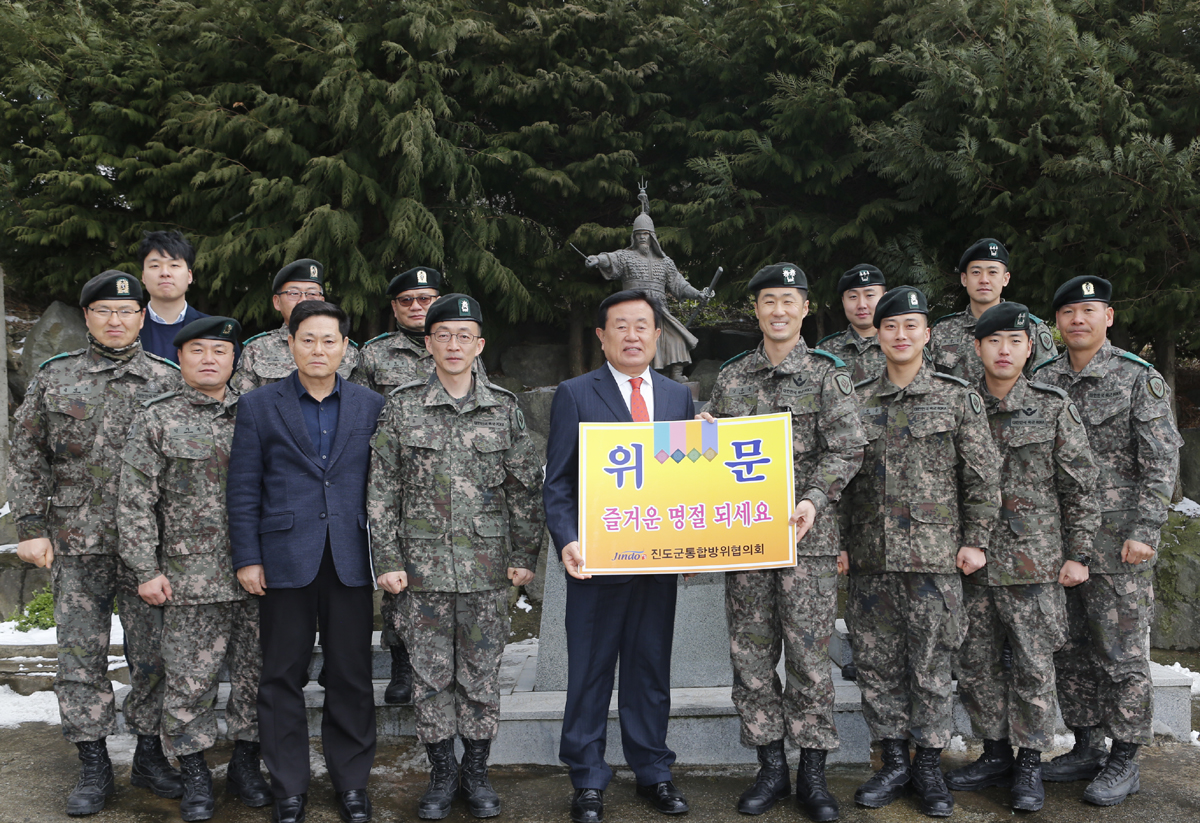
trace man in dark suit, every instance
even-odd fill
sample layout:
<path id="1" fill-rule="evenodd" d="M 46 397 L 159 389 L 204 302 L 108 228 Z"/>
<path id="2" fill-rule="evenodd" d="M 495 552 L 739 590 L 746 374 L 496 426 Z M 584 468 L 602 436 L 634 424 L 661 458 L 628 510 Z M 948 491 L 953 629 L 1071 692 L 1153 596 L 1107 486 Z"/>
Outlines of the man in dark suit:
<path id="1" fill-rule="evenodd" d="M 568 646 L 568 685 L 559 758 L 568 765 L 575 790 L 570 817 L 576 823 L 602 823 L 603 793 L 613 773 L 604 760 L 608 711 L 618 657 L 622 663 L 618 702 L 624 754 L 637 779 L 637 791 L 665 814 L 682 814 L 690 807 L 673 783 L 670 768 L 676 755 L 665 745 L 670 705 L 670 663 L 677 590 L 676 575 L 607 575 L 594 578 L 583 572 L 578 531 L 578 424 L 582 422 L 613 422 L 691 420 L 695 414 L 689 389 L 656 373 L 651 368 L 662 326 L 662 310 L 654 297 L 640 290 L 626 290 L 607 297 L 599 307 L 597 331 L 607 362 L 602 368 L 560 384 L 553 399 L 543 494 L 549 528 L 567 573 L 565 626 Z"/>
<path id="2" fill-rule="evenodd" d="M 263 598 L 260 604 L 263 663 L 258 702 L 262 755 L 272 777 L 276 822 L 300 823 L 304 818 L 310 776 L 308 730 L 303 689 L 319 620 L 328 665 L 322 736 L 325 758 L 343 821 L 361 823 L 371 818 L 366 786 L 376 747 L 375 716 L 371 674 L 372 591 L 365 499 L 371 440 L 384 399 L 378 394 L 344 380 L 336 373 L 348 344 L 349 319 L 339 307 L 322 301 L 304 301 L 290 315 L 288 343 L 298 367 L 290 376 L 241 397 L 229 464 L 227 503 L 234 566 L 244 589 Z"/>

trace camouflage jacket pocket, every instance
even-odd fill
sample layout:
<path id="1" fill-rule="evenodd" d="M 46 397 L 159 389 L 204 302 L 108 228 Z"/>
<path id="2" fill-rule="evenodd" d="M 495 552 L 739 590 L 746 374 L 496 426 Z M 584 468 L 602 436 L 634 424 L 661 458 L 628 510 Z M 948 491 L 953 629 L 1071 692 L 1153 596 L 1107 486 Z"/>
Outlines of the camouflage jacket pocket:
<path id="1" fill-rule="evenodd" d="M 811 411 L 805 408 L 793 406 L 791 410 L 792 418 L 793 448 L 797 456 L 806 455 L 816 450 L 819 444 L 817 427 L 818 421 L 818 416 L 815 409 Z"/>
<path id="2" fill-rule="evenodd" d="M 95 414 L 100 405 L 94 395 L 47 394 L 44 399 L 44 407 L 49 416 L 50 448 L 60 460 L 65 457 L 83 457 L 89 452 L 96 438 L 99 419 Z"/>
<path id="3" fill-rule="evenodd" d="M 404 519 L 400 525 L 400 537 L 406 539 L 430 540 L 439 539 L 444 535 L 441 531 L 433 531 L 433 523 L 427 518 Z"/>
<path id="4" fill-rule="evenodd" d="M 938 411 L 922 411 L 920 407 L 909 413 L 909 429 L 912 435 L 917 438 L 927 438 L 932 436 L 941 439 L 948 439 L 956 427 L 956 421 L 953 414 L 949 408 L 938 405 L 930 408 L 936 408 Z"/>
<path id="5" fill-rule="evenodd" d="M 1016 535 L 1022 537 L 1044 534 L 1057 534 L 1061 528 L 1060 516 L 1056 513 L 1032 513 L 1017 517 L 1005 518 L 1002 512 L 1001 517 L 1006 520 L 1011 531 Z"/>
<path id="6" fill-rule="evenodd" d="M 1114 392 L 1106 392 L 1105 395 L 1112 394 L 1101 399 L 1097 399 L 1093 396 L 1089 396 L 1084 414 L 1087 422 L 1094 426 L 1105 424 L 1105 421 L 1112 421 L 1109 426 L 1120 422 L 1112 419 L 1118 416 L 1127 416 L 1130 408 L 1130 397 L 1126 394 Z"/>
<path id="7" fill-rule="evenodd" d="M 56 488 L 50 504 L 56 508 L 71 508 L 83 505 L 91 495 L 92 489 L 90 485 L 70 485 Z"/>
<path id="8" fill-rule="evenodd" d="M 501 512 L 480 512 L 472 518 L 473 531 L 479 536 L 485 538 L 503 538 L 507 536 L 509 531 L 507 516 Z"/>
<path id="9" fill-rule="evenodd" d="M 493 488 L 503 483 L 506 476 L 506 470 L 504 466 L 504 454 L 512 445 L 511 435 L 508 429 L 473 430 L 471 437 L 477 465 L 475 480 L 479 485 L 488 488 Z"/>
<path id="10" fill-rule="evenodd" d="M 1005 444 L 998 443 L 1002 448 L 1006 445 L 1010 451 L 1007 462 L 1010 472 L 1019 473 L 1023 480 L 1032 481 L 1047 480 L 1055 474 L 1055 468 L 1053 451 L 1055 439 L 1055 431 L 1053 425 L 1041 425 L 1012 431 Z M 1006 474 L 1006 490 L 1009 483 L 1010 474 Z"/>

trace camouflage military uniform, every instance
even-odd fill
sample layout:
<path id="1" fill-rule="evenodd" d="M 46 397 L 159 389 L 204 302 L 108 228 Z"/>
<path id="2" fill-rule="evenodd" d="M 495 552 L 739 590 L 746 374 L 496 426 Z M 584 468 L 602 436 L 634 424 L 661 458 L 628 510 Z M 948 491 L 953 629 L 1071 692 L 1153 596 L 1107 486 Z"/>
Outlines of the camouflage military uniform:
<path id="1" fill-rule="evenodd" d="M 1044 751 L 1051 748 L 1057 713 L 1053 654 L 1066 640 L 1065 596 L 1057 577 L 1065 559 L 1081 560 L 1089 554 L 1100 520 L 1098 504 L 1092 492 L 1098 472 L 1079 414 L 1061 389 L 1033 383 L 1021 376 L 1002 401 L 990 395 L 984 382 L 980 386 L 993 437 L 1002 457 L 1000 517 L 987 548 L 988 564 L 965 579 L 964 594 L 970 629 L 958 655 L 959 692 L 977 737 L 992 740 L 1011 738 L 1020 747 Z M 1005 671 L 1000 661 L 1006 636 L 1014 654 L 1012 671 Z"/>
<path id="2" fill-rule="evenodd" d="M 1000 499 L 999 480 L 1000 459 L 990 434 L 981 398 L 957 378 L 935 373 L 927 361 L 908 386 L 899 390 L 884 373 L 857 386 L 862 424 L 868 441 L 861 470 L 847 487 L 838 511 L 850 564 L 849 596 L 846 613 L 863 700 L 864 714 L 873 739 L 914 739 L 921 748 L 945 748 L 952 734 L 950 658 L 966 635 L 961 578 L 955 563 L 960 546 L 988 547 Z"/>
<path id="3" fill-rule="evenodd" d="M 420 345 L 402 331 L 376 337 L 364 344 L 359 352 L 359 360 L 350 377 L 352 381 L 386 396 L 401 385 L 426 377 L 434 368 L 432 357 L 422 341 Z M 381 645 L 386 648 L 398 645 L 401 614 L 399 603 L 404 597 L 404 591 L 397 595 L 384 591 L 382 595 L 380 611 L 383 628 L 381 635 Z M 472 368 L 474 375 L 486 375 L 481 360 L 477 357 Z"/>
<path id="4" fill-rule="evenodd" d="M 262 333 L 246 340 L 235 372 L 229 383 L 241 395 L 255 389 L 278 381 L 286 377 L 296 368 L 294 359 L 287 342 L 289 334 L 287 326 L 274 331 Z M 357 344 L 348 340 L 348 345 L 338 372 L 344 379 L 349 379 L 359 357 Z"/>
<path id="5" fill-rule="evenodd" d="M 817 344 L 817 348 L 831 353 L 844 362 L 843 368 L 854 384 L 877 375 L 886 368 L 886 358 L 880 346 L 877 336 L 862 338 L 852 326 L 844 331 L 832 334 L 821 339 Z"/>
<path id="6" fill-rule="evenodd" d="M 797 747 L 830 750 L 839 747 L 833 720 L 834 692 L 828 655 L 829 638 L 836 618 L 838 537 L 836 520 L 830 508 L 860 466 L 865 442 L 850 378 L 837 370 L 842 362 L 823 352 L 810 352 L 802 341 L 774 368 L 761 348 L 734 359 L 723 368 L 714 386 L 708 410 L 717 418 L 791 412 L 796 499 L 811 499 L 818 512 L 814 525 L 797 546 L 798 565 L 787 569 L 751 571 L 726 574 L 726 605 L 734 673 L 733 700 L 741 719 L 741 743 L 752 748 L 788 737 Z M 785 656 L 786 687 L 782 687 L 775 668 L 782 650 Z"/>
<path id="7" fill-rule="evenodd" d="M 960 377 L 975 385 L 984 377 L 983 365 L 974 347 L 977 318 L 968 310 L 940 317 L 932 326 L 930 342 L 926 351 L 936 365 L 937 370 Z M 1029 318 L 1032 322 L 1033 350 L 1024 370 L 1024 375 L 1029 378 L 1038 365 L 1055 357 L 1058 353 L 1051 333 L 1046 323 L 1030 313 Z"/>
<path id="8" fill-rule="evenodd" d="M 497 732 L 499 711 L 498 672 L 509 624 L 506 609 L 507 567 L 535 569 L 544 514 L 541 505 L 541 465 L 513 395 L 485 381 L 476 380 L 472 392 L 459 403 L 450 397 L 435 374 L 400 387 L 389 396 L 373 441 L 367 500 L 372 531 L 375 574 L 404 570 L 408 576 L 408 595 L 401 602 L 403 636 L 411 655 L 415 678 L 414 701 L 418 738 L 427 744 L 459 735 L 468 739 L 492 739 Z"/>
<path id="9" fill-rule="evenodd" d="M 114 597 L 118 602 L 133 688 L 123 707 L 127 725 L 139 735 L 158 735 L 163 691 L 163 666 L 159 648 L 163 610 L 149 606 L 136 595 L 137 579 L 119 557 L 115 516 L 119 491 L 120 451 L 138 404 L 182 385 L 176 365 L 136 348 L 111 358 L 94 345 L 47 361 L 30 382 L 24 401 L 15 416 L 10 465 L 10 501 L 20 540 L 49 537 L 56 553 L 51 569 L 58 637 L 58 671 L 55 683 L 64 736 L 70 742 L 94 741 L 116 732 L 115 707 L 107 661 Z"/>
<path id="10" fill-rule="evenodd" d="M 217 722 L 214 710 L 221 664 L 228 662 L 231 687 L 226 713 L 229 738 L 258 741 L 256 701 L 261 664 L 258 601 L 243 590 L 233 571 L 225 503 L 226 478 L 238 395 L 230 389 L 220 402 L 185 384 L 178 392 L 147 403 L 135 420 L 124 450 L 117 524 L 121 535 L 120 554 L 142 584 L 165 573 L 173 589 L 172 598 L 166 602 L 161 650 L 166 666 L 166 692 L 163 705 L 163 736 L 169 751 L 178 756 L 203 751 L 217 743 Z"/>
<path id="11" fill-rule="evenodd" d="M 1178 470 L 1181 439 L 1172 417 L 1170 392 L 1161 376 L 1149 363 L 1106 342 L 1082 371 L 1074 373 L 1067 354 L 1039 367 L 1036 379 L 1065 389 L 1080 411 L 1101 472 L 1095 490 L 1103 518 L 1091 551 L 1090 580 L 1067 591 L 1068 641 L 1056 657 L 1059 700 L 1066 725 L 1075 728 L 1107 724 L 1111 738 L 1141 745 L 1152 744 L 1153 692 L 1149 667 L 1149 633 L 1153 610 L 1153 560 L 1143 564 L 1128 564 L 1120 561 L 1124 540 L 1136 540 L 1157 549 Z"/>

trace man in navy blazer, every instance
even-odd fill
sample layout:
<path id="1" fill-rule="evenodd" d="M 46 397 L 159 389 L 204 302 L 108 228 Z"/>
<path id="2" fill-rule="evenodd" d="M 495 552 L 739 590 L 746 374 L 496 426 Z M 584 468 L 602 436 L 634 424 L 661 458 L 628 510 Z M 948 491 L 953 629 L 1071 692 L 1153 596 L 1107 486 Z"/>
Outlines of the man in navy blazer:
<path id="1" fill-rule="evenodd" d="M 361 823 L 372 816 L 366 787 L 376 748 L 375 716 L 371 672 L 374 577 L 370 566 L 365 497 L 371 440 L 384 399 L 379 394 L 343 380 L 336 372 L 348 343 L 349 319 L 339 307 L 322 301 L 305 301 L 296 306 L 289 320 L 289 344 L 298 368 L 289 377 L 242 396 L 228 466 L 227 504 L 234 565 L 243 588 L 262 597 L 260 604 L 263 663 L 258 702 L 262 757 L 272 777 L 276 822 L 299 823 L 304 819 L 310 773 L 308 729 L 303 690 L 319 621 L 327 663 L 322 732 L 324 755 L 343 820 Z"/>
<path id="2" fill-rule="evenodd" d="M 559 384 L 552 405 L 543 496 L 548 526 L 567 573 L 565 628 L 568 648 L 568 685 L 559 758 L 568 765 L 575 790 L 570 813 L 574 823 L 602 823 L 603 793 L 613 773 L 604 758 L 608 712 L 617 660 L 621 663 L 618 704 L 624 754 L 637 779 L 637 791 L 666 815 L 688 812 L 688 803 L 673 783 L 670 768 L 676 757 L 666 744 L 670 699 L 670 663 L 677 590 L 677 575 L 589 575 L 582 572 L 578 530 L 578 424 L 582 422 L 613 422 L 689 420 L 695 416 L 691 394 L 686 387 L 651 370 L 662 325 L 662 310 L 654 297 L 641 290 L 626 290 L 609 296 L 599 306 L 597 331 L 607 363 L 599 369 Z"/>

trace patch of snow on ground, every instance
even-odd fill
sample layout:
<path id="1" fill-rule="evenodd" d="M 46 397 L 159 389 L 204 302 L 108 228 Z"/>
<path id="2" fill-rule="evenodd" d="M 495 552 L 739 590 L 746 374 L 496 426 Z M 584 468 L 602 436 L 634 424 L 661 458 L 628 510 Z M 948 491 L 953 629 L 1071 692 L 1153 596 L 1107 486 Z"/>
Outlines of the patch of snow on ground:
<path id="1" fill-rule="evenodd" d="M 967 751 L 967 746 L 961 735 L 955 735 L 952 739 L 948 748 L 950 751 L 964 753 Z"/>
<path id="2" fill-rule="evenodd" d="M 109 735 L 106 740 L 111 761 L 116 765 L 127 765 L 131 764 L 137 743 L 137 735 L 129 734 Z"/>
<path id="3" fill-rule="evenodd" d="M 23 723 L 32 722 L 41 722 L 56 725 L 60 724 L 57 696 L 51 691 L 40 691 L 28 696 L 23 696 L 16 693 L 7 685 L 0 685 L 0 728 L 14 728 Z"/>
<path id="4" fill-rule="evenodd" d="M 15 621 L 0 622 L 0 645 L 7 646 L 22 646 L 55 645 L 57 641 L 56 629 L 33 629 L 29 631 L 20 631 L 15 628 Z M 117 615 L 111 617 L 110 644 L 120 646 L 124 641 L 123 631 Z"/>
<path id="5" fill-rule="evenodd" d="M 527 613 L 531 612 L 533 608 L 531 604 L 527 600 L 525 594 L 522 594 L 516 602 L 515 606 L 523 610 Z"/>
<path id="6" fill-rule="evenodd" d="M 1166 667 L 1178 673 L 1188 676 L 1192 680 L 1191 693 L 1194 696 L 1200 695 L 1200 673 L 1194 672 L 1177 662 L 1170 666 Z"/>
<path id="7" fill-rule="evenodd" d="M 1200 747 L 1200 731 L 1192 730 L 1190 734 L 1191 738 L 1191 744 L 1195 746 Z"/>
<path id="8" fill-rule="evenodd" d="M 1170 506 L 1172 510 L 1190 517 L 1200 517 L 1200 504 L 1186 497 L 1178 503 Z"/>

